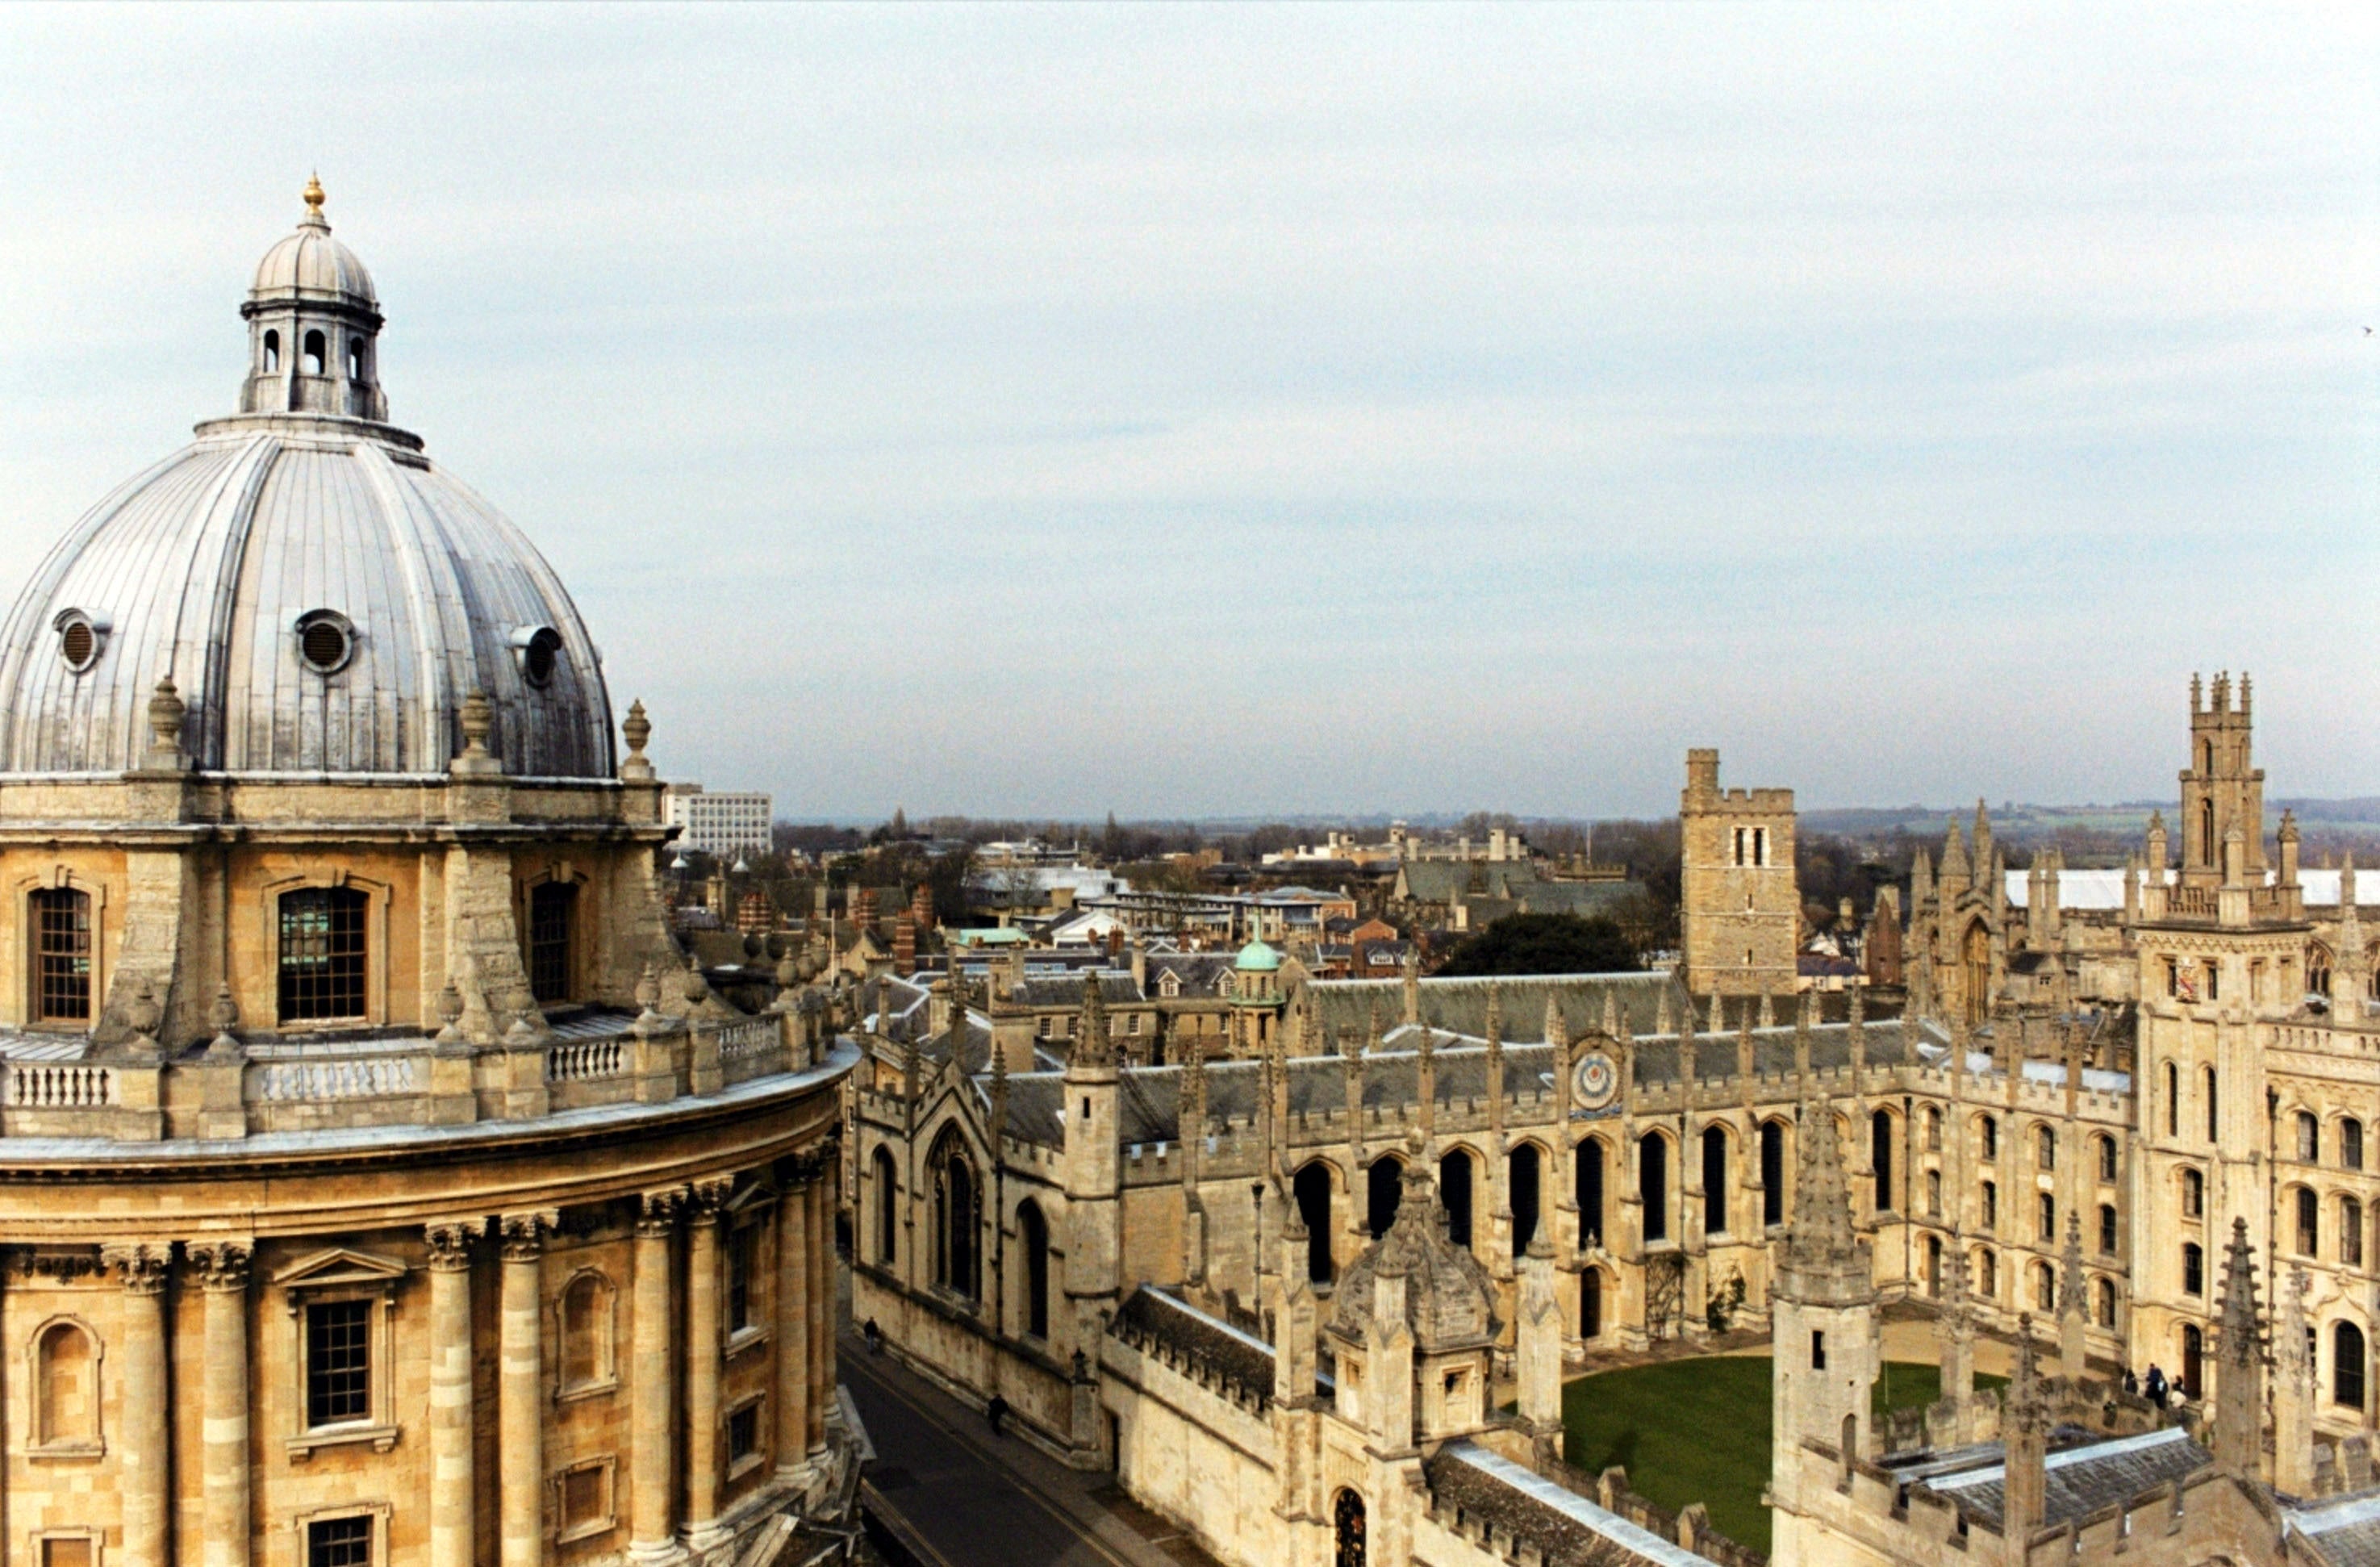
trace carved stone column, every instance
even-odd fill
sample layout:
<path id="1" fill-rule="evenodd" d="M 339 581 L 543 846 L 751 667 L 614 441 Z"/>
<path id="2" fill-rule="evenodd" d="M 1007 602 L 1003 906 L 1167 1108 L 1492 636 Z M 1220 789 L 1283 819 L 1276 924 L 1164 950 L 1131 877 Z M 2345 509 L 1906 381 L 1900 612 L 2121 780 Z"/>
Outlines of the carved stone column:
<path id="1" fill-rule="evenodd" d="M 125 1554 L 132 1567 L 169 1567 L 167 1549 L 171 1459 L 167 1393 L 167 1350 L 164 1299 L 170 1266 L 168 1246 L 150 1243 L 103 1247 L 103 1262 L 120 1272 L 123 1287 L 123 1447 L 117 1459 Z"/>
<path id="2" fill-rule="evenodd" d="M 476 1546 L 473 1342 L 471 1295 L 472 1245 L 481 1227 L 478 1221 L 432 1224 L 427 1231 L 430 1273 L 430 1450 L 431 1487 L 429 1567 L 473 1567 Z"/>
<path id="3" fill-rule="evenodd" d="M 699 1551 L 716 1529 L 722 1465 L 721 1379 L 721 1214 L 733 1184 L 722 1179 L 695 1185 L 688 1207 L 686 1297 L 685 1442 L 689 1545 Z"/>
<path id="4" fill-rule="evenodd" d="M 543 1559 L 542 1505 L 544 1486 L 540 1276 L 543 1241 L 550 1216 L 532 1213 L 503 1216 L 499 1399 L 501 1561 L 504 1567 L 536 1567 Z"/>
<path id="5" fill-rule="evenodd" d="M 642 1561 L 666 1560 L 677 1554 L 675 1534 L 672 1371 L 673 1334 L 672 1243 L 683 1191 L 645 1194 L 636 1232 L 632 1334 L 633 1338 L 630 1555 Z"/>
<path id="6" fill-rule="evenodd" d="M 829 1199 L 832 1154 L 820 1155 L 820 1169 L 808 1186 L 809 1203 L 807 1231 L 809 1288 L 805 1305 L 808 1341 L 809 1398 L 807 1410 L 807 1447 L 813 1453 L 825 1448 L 825 1413 L 834 1389 L 832 1306 L 834 1287 L 832 1207 Z"/>
<path id="7" fill-rule="evenodd" d="M 249 1282 L 251 1250 L 247 1241 L 223 1241 L 190 1245 L 188 1253 L 204 1288 L 202 1458 L 203 1538 L 202 1558 L 205 1567 L 244 1567 L 250 1561 Z"/>
<path id="8" fill-rule="evenodd" d="M 808 1330 L 809 1233 L 808 1223 L 810 1182 L 798 1165 L 789 1167 L 789 1183 L 778 1200 L 776 1329 L 777 1413 L 775 1431 L 778 1470 L 783 1475 L 799 1468 L 808 1449 L 809 1366 Z"/>

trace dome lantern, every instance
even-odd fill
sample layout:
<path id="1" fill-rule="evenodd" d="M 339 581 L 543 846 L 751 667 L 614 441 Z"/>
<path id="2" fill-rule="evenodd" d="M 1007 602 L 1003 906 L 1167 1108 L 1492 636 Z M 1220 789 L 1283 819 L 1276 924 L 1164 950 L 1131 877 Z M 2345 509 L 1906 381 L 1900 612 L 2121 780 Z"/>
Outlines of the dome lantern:
<path id="1" fill-rule="evenodd" d="M 275 244 L 259 263 L 242 315 L 249 323 L 250 364 L 239 403 L 242 414 L 298 413 L 383 422 L 387 418 L 386 399 L 377 382 L 376 338 L 382 322 L 370 273 L 348 248 L 334 238 L 322 210 L 325 196 L 318 178 L 310 178 L 302 195 L 307 209 L 295 232 Z"/>

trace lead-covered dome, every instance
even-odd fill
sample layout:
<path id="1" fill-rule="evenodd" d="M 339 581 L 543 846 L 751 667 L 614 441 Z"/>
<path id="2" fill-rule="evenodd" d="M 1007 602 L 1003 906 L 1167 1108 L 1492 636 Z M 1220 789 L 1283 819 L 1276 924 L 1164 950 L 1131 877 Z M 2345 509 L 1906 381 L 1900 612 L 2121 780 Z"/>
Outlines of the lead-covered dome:
<path id="1" fill-rule="evenodd" d="M 200 424 L 197 442 L 125 483 L 85 516 L 34 570 L 0 634 L 0 774 L 114 773 L 143 766 L 151 738 L 148 706 L 161 680 L 171 677 L 186 707 L 181 747 L 200 771 L 265 774 L 441 775 L 462 745 L 461 708 L 475 690 L 494 709 L 490 748 L 512 775 L 591 780 L 614 774 L 610 708 L 594 647 L 564 585 L 517 528 L 423 455 L 419 439 L 381 422 L 371 280 L 321 221 L 319 187 L 310 187 L 308 220 L 267 255 L 248 304 L 251 359 L 241 415 Z"/>

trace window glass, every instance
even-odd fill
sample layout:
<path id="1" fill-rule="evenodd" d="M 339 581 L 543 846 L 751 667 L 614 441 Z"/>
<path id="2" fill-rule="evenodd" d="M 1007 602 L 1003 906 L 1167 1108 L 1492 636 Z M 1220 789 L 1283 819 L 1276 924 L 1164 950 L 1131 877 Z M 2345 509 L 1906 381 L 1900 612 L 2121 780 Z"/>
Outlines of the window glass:
<path id="1" fill-rule="evenodd" d="M 532 997 L 541 1004 L 567 1002 L 571 992 L 571 951 L 577 887 L 572 883 L 549 881 L 530 889 L 528 965 Z"/>
<path id="2" fill-rule="evenodd" d="M 307 1567 L 370 1567 L 372 1522 L 368 1515 L 313 1521 L 307 1527 Z"/>
<path id="3" fill-rule="evenodd" d="M 321 1303 L 307 1307 L 308 1361 L 307 1407 L 309 1426 L 317 1427 L 370 1419 L 370 1302 L 355 1300 Z"/>
<path id="4" fill-rule="evenodd" d="M 91 933 L 89 894 L 71 888 L 42 888 L 30 894 L 35 940 L 33 1015 L 38 1022 L 89 1022 L 91 1013 Z"/>
<path id="5" fill-rule="evenodd" d="M 280 898 L 278 1013 L 282 1023 L 311 1020 L 360 1018 L 365 1013 L 365 893 L 349 888 L 307 888 L 285 893 Z"/>

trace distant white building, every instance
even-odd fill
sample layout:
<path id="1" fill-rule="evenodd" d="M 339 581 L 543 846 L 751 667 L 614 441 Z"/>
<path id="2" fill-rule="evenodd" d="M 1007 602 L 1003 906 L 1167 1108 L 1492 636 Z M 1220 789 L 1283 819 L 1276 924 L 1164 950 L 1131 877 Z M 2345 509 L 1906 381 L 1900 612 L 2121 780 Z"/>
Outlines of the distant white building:
<path id="1" fill-rule="evenodd" d="M 772 796 L 762 792 L 709 792 L 698 783 L 679 783 L 669 785 L 665 805 L 667 821 L 680 828 L 677 845 L 722 858 L 749 853 L 768 853 L 771 845 Z"/>

